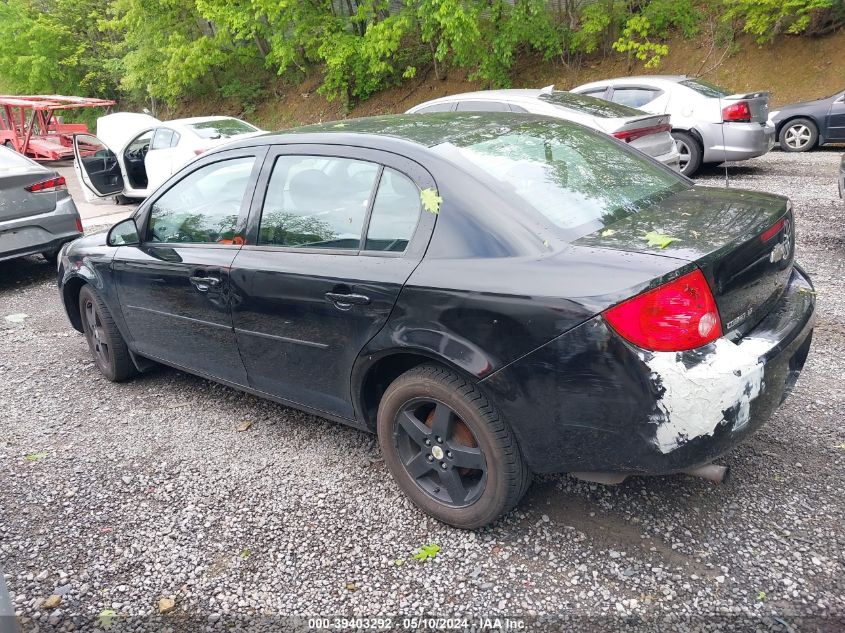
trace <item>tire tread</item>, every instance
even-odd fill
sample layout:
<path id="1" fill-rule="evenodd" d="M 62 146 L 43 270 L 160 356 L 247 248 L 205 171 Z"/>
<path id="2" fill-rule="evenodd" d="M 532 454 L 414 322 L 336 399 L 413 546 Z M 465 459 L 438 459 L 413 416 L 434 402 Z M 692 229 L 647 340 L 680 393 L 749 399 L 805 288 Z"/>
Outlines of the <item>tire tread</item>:
<path id="1" fill-rule="evenodd" d="M 504 473 L 507 489 L 503 502 L 493 515 L 481 520 L 480 524 L 490 523 L 500 516 L 512 510 L 519 502 L 530 487 L 531 473 L 522 457 L 515 435 L 492 402 L 490 402 L 479 386 L 450 369 L 439 365 L 426 364 L 414 368 L 401 375 L 389 387 L 387 393 L 407 382 L 429 381 L 438 383 L 454 390 L 463 400 L 474 408 L 492 432 L 504 455 Z"/>

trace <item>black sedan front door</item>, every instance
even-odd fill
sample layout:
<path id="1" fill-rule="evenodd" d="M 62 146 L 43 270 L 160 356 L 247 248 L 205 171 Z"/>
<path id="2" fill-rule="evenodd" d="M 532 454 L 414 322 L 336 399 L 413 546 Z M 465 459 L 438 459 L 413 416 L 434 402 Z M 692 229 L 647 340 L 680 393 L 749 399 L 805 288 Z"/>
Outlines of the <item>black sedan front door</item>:
<path id="1" fill-rule="evenodd" d="M 265 148 L 248 148 L 209 156 L 149 202 L 149 208 L 141 213 L 141 245 L 123 246 L 117 252 L 113 263 L 121 307 L 134 350 L 144 356 L 238 385 L 247 385 L 246 373 L 237 348 L 231 320 L 230 298 L 230 267 L 243 241 L 243 230 Z"/>
<path id="2" fill-rule="evenodd" d="M 271 150 L 259 181 L 249 225 L 247 243 L 236 255 L 231 273 L 234 328 L 251 387 L 281 399 L 347 419 L 354 419 L 350 387 L 351 369 L 360 350 L 386 323 L 401 289 L 422 256 L 436 217 L 421 210 L 420 191 L 434 185 L 430 175 L 414 162 L 378 152 L 343 147 L 317 148 L 313 145 Z"/>

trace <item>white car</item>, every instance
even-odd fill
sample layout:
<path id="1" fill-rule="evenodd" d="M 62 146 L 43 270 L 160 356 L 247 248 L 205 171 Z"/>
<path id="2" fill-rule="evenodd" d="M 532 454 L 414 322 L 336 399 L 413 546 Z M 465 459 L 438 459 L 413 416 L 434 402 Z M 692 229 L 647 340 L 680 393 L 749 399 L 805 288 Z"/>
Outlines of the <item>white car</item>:
<path id="1" fill-rule="evenodd" d="M 451 95 L 422 103 L 408 110 L 407 114 L 416 114 L 451 111 L 466 112 L 517 112 L 539 114 L 572 121 L 611 135 L 625 142 L 674 170 L 679 171 L 679 152 L 671 135 L 670 117 L 666 115 L 655 115 L 626 106 L 609 103 L 605 100 L 554 89 L 554 85 L 540 89 L 510 89 L 488 90 Z"/>
<path id="2" fill-rule="evenodd" d="M 223 116 L 198 117 L 161 121 L 147 114 L 133 113 L 115 113 L 97 119 L 97 135 L 79 134 L 74 137 L 74 167 L 88 202 L 99 198 L 115 196 L 119 201 L 123 198 L 145 198 L 183 166 L 204 152 L 234 139 L 261 134 L 263 130 L 239 119 Z"/>

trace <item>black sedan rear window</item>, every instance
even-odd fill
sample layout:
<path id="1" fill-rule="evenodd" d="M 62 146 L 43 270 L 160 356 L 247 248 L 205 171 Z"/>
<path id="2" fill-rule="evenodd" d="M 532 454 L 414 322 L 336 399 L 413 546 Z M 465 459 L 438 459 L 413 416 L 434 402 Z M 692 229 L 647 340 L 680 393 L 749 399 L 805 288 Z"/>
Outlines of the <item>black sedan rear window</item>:
<path id="1" fill-rule="evenodd" d="M 231 118 L 215 120 L 194 123 L 189 125 L 200 137 L 209 139 L 224 138 L 229 138 L 237 135 L 256 132 L 257 128 L 247 123 L 237 119 Z"/>
<path id="2" fill-rule="evenodd" d="M 580 94 L 563 91 L 555 91 L 551 93 L 539 95 L 538 99 L 554 105 L 578 111 L 595 117 L 606 118 L 625 118 L 635 116 L 643 116 L 643 112 L 634 108 L 587 95 Z"/>
<path id="3" fill-rule="evenodd" d="M 567 239 L 574 239 L 595 231 L 674 193 L 689 187 L 688 181 L 637 152 L 621 145 L 609 137 L 566 121 L 541 121 L 514 127 L 503 127 L 499 133 L 487 130 L 436 146 L 434 150 L 465 163 L 493 178 L 508 192 L 515 195 L 517 206 L 529 205 L 563 230 Z"/>

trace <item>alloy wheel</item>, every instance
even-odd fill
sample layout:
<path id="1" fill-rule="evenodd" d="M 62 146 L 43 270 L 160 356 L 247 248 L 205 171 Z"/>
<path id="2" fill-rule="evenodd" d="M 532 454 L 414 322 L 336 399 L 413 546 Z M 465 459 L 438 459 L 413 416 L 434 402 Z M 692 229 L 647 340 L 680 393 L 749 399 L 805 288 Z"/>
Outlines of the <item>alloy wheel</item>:
<path id="1" fill-rule="evenodd" d="M 684 142 L 680 140 L 676 140 L 676 145 L 679 152 L 679 167 L 682 173 L 686 169 L 690 161 L 691 156 L 691 152 L 689 146 Z"/>
<path id="2" fill-rule="evenodd" d="M 104 330 L 103 324 L 98 310 L 93 301 L 89 299 L 85 303 L 86 334 L 96 359 L 101 365 L 106 367 L 109 365 L 111 356 L 108 338 Z"/>
<path id="3" fill-rule="evenodd" d="M 452 507 L 465 507 L 476 501 L 484 491 L 487 479 L 487 460 L 472 431 L 456 414 L 452 409 L 442 402 L 422 398 L 409 401 L 398 412 L 394 426 L 394 439 L 402 465 L 415 484 L 427 494 L 439 502 Z"/>
<path id="4" fill-rule="evenodd" d="M 808 145 L 812 138 L 812 133 L 808 126 L 799 123 L 792 126 L 787 129 L 784 135 L 784 141 L 790 148 L 798 150 L 805 148 Z"/>

